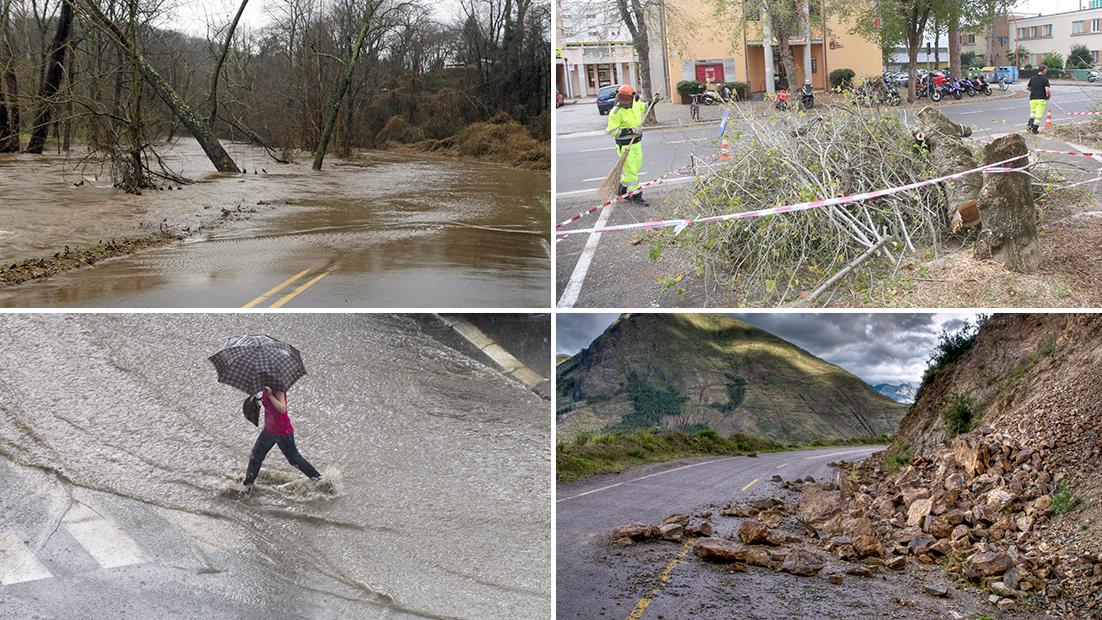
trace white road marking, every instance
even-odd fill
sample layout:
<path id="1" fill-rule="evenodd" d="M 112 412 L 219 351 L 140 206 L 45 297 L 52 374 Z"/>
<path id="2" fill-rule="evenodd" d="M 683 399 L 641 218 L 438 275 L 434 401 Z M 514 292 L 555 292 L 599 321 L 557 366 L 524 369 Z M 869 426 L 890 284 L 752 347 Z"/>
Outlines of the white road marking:
<path id="1" fill-rule="evenodd" d="M 0 532 L 0 585 L 7 585 L 54 577 L 47 568 L 41 564 L 32 551 L 13 532 Z"/>
<path id="2" fill-rule="evenodd" d="M 146 561 L 136 543 L 120 530 L 109 522 L 102 519 L 65 524 L 65 527 L 77 542 L 105 569 L 142 563 Z"/>
<path id="3" fill-rule="evenodd" d="M 812 460 L 831 457 L 831 456 L 835 456 L 867 451 L 871 449 L 875 450 L 880 448 L 859 448 L 861 449 L 856 449 L 844 451 L 834 452 L 826 454 L 804 457 L 805 460 Z"/>
<path id="4" fill-rule="evenodd" d="M 582 149 L 575 151 L 580 153 L 593 152 L 603 151 L 610 150 L 615 150 L 615 147 L 610 147 L 606 146 L 606 147 Z"/>
<path id="5" fill-rule="evenodd" d="M 790 464 L 788 463 L 784 463 L 777 466 L 777 469 L 780 469 L 785 467 Z"/>
<path id="6" fill-rule="evenodd" d="M 594 188 L 579 190 L 575 190 L 567 192 L 560 192 L 556 194 L 556 197 L 561 197 L 585 194 L 596 192 L 598 188 L 594 186 Z M 694 177 L 689 176 L 687 177 L 677 177 L 663 181 L 662 185 L 672 185 L 694 181 Z M 602 176 L 600 180 L 604 180 Z"/>
<path id="7" fill-rule="evenodd" d="M 678 144 L 698 142 L 707 141 L 712 138 L 702 137 L 704 138 L 689 139 L 674 141 L 670 141 L 664 144 Z"/>
<path id="8" fill-rule="evenodd" d="M 971 115 L 978 114 L 986 112 L 986 110 L 976 110 L 978 111 L 965 112 L 961 112 L 961 115 Z"/>
<path id="9" fill-rule="evenodd" d="M 1011 111 L 1019 109 L 1018 107 L 1005 107 L 1003 108 L 998 108 L 993 111 Z"/>
<path id="10" fill-rule="evenodd" d="M 601 176 L 603 177 L 599 177 L 583 179 L 582 182 L 587 182 L 600 181 L 605 179 L 607 177 Z"/>
<path id="11" fill-rule="evenodd" d="M 558 307 L 573 307 L 577 302 L 584 281 L 601 237 L 600 231 L 590 234 L 582 253 L 577 262 L 566 287 L 558 302 Z M 605 226 L 617 204 L 613 203 L 602 209 L 595 226 L 599 228 Z"/>
<path id="12" fill-rule="evenodd" d="M 631 483 L 682 470 L 690 468 L 697 467 L 729 459 L 715 459 L 713 460 L 687 465 L 671 469 L 658 472 L 626 481 L 621 482 L 584 492 L 572 496 L 556 499 L 557 503 L 603 491 Z"/>

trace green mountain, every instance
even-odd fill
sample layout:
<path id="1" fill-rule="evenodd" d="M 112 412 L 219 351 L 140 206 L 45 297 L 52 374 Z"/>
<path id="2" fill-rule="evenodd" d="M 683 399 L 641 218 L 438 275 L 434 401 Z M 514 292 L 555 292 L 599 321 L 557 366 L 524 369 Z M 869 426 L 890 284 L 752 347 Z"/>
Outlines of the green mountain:
<path id="1" fill-rule="evenodd" d="M 589 347 L 557 366 L 557 428 L 560 437 L 568 438 L 580 432 L 662 427 L 693 429 L 709 427 L 724 435 L 737 431 L 785 442 L 832 440 L 895 433 L 908 407 L 878 393 L 855 375 L 763 330 L 722 314 L 624 314 L 609 326 Z"/>

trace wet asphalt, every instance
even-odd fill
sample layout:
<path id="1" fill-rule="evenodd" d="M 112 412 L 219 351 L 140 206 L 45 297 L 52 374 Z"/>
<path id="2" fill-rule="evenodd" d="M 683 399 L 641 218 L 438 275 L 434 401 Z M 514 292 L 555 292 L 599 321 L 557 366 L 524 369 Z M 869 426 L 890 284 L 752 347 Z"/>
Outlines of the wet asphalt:
<path id="1" fill-rule="evenodd" d="M 551 480 L 550 407 L 547 401 L 491 368 L 439 342 L 408 317 L 389 315 L 0 315 L 0 617 L 137 618 L 163 617 L 398 618 L 544 618 L 551 614 Z M 240 416 L 241 394 L 215 382 L 208 356 L 224 335 L 267 332 L 299 346 L 310 373 L 288 392 L 298 448 L 335 486 L 316 488 L 274 450 L 265 462 L 256 491 L 244 497 L 228 492 L 241 477 L 256 430 Z"/>

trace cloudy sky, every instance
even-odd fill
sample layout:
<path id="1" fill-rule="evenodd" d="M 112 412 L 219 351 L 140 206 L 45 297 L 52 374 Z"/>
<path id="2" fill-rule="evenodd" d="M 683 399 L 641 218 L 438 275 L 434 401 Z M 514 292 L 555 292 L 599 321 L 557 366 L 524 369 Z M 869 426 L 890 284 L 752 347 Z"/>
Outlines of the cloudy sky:
<path id="1" fill-rule="evenodd" d="M 1050 14 L 1054 13 L 1078 10 L 1081 5 L 1085 8 L 1089 6 L 1089 0 L 1023 0 L 1015 5 L 1015 9 L 1022 12 Z"/>
<path id="2" fill-rule="evenodd" d="M 163 27 L 184 31 L 191 35 L 200 36 L 206 35 L 208 22 L 220 27 L 230 21 L 240 5 L 240 0 L 167 0 L 167 6 L 175 6 L 172 20 L 158 25 Z M 256 30 L 270 23 L 272 14 L 281 15 L 280 6 L 285 6 L 289 3 L 270 0 L 250 0 L 243 14 L 240 27 L 245 30 Z M 458 0 L 436 0 L 428 4 L 437 19 L 447 22 L 459 14 Z"/>
<path id="3" fill-rule="evenodd" d="M 976 318 L 972 313 L 844 313 L 795 314 L 791 313 L 731 313 L 734 317 L 770 332 L 826 360 L 841 366 L 869 383 L 919 383 L 924 369 L 942 328 L 957 329 L 966 321 Z M 589 345 L 618 315 L 569 313 L 557 315 L 557 353 L 572 355 Z"/>

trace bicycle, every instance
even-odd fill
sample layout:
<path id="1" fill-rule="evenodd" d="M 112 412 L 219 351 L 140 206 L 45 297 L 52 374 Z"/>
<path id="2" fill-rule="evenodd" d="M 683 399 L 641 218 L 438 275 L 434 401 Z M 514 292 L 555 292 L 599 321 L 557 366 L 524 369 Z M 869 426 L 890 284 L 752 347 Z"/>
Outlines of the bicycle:
<path id="1" fill-rule="evenodd" d="M 701 95 L 697 94 L 692 94 L 690 97 L 690 111 L 691 119 L 695 121 L 701 121 L 700 112 L 700 103 L 699 103 Z"/>
<path id="2" fill-rule="evenodd" d="M 1007 91 L 1009 88 L 1009 82 L 1006 77 L 1000 75 L 997 79 L 997 84 L 1000 91 Z"/>

